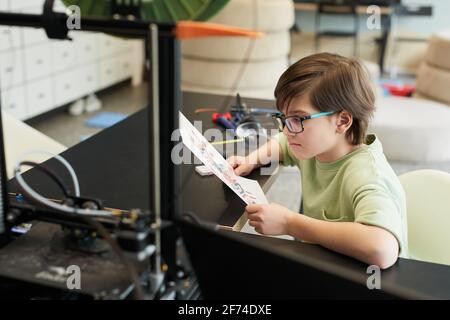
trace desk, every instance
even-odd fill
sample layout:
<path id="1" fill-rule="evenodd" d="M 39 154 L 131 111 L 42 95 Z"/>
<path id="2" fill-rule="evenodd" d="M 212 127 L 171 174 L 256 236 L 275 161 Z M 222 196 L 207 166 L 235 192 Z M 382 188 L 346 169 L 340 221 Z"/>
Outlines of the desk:
<path id="1" fill-rule="evenodd" d="M 108 206 L 122 208 L 147 207 L 149 191 L 147 177 L 147 168 L 148 158 L 146 150 L 146 110 L 142 110 L 114 126 L 69 149 L 62 154 L 73 166 L 79 176 L 82 194 L 103 199 Z M 400 259 L 393 267 L 382 273 L 382 288 L 402 292 L 407 292 L 409 297 L 450 299 L 450 267 L 436 264 L 404 259 Z M 190 176 L 183 196 L 185 208 L 194 211 L 200 218 L 229 226 L 234 225 L 244 210 L 244 203 L 215 177 L 200 177 L 195 173 Z M 366 265 L 318 246 L 294 241 L 283 240 L 246 234 L 236 233 L 238 237 L 259 243 L 260 246 L 267 246 L 280 253 L 304 261 L 322 261 L 330 271 L 344 277 L 350 277 L 363 284 L 367 281 Z M 190 119 L 194 119 L 194 108 L 199 107 L 215 107 L 221 104 L 223 97 L 219 96 L 193 93 L 184 93 L 183 97 L 185 114 Z M 40 180 L 41 175 L 33 169 L 25 174 L 31 185 L 48 196 L 58 196 L 56 188 L 46 180 Z M 272 178 L 258 176 L 253 173 L 252 178 L 258 179 L 263 189 L 268 189 Z M 55 161 L 49 160 L 46 164 L 67 179 L 66 174 Z M 248 103 L 257 103 L 257 106 L 268 107 L 273 106 L 273 102 L 267 101 L 244 99 Z M 16 191 L 16 185 L 9 183 L 10 191 Z M 204 120 L 209 119 L 209 114 L 203 114 Z M 194 170 L 191 164 L 189 169 Z"/>
<path id="2" fill-rule="evenodd" d="M 300 0 L 295 0 L 294 7 L 295 10 L 302 11 L 317 11 L 318 6 L 317 2 L 304 1 Z M 358 14 L 363 15 L 367 14 L 367 8 L 370 6 L 362 5 L 358 5 L 356 9 Z M 393 13 L 393 9 L 390 7 L 380 7 L 380 13 L 383 15 L 389 15 Z"/>
<path id="3" fill-rule="evenodd" d="M 392 15 L 394 14 L 394 10 L 392 7 L 380 6 L 381 22 L 382 34 L 379 39 L 380 53 L 378 63 L 382 73 L 384 69 L 384 63 L 387 45 L 388 39 L 390 33 L 392 21 Z M 294 0 L 294 6 L 295 10 L 299 11 L 316 12 L 318 9 L 318 4 L 321 0 Z M 364 5 L 358 5 L 356 10 L 359 15 L 367 15 L 367 10 L 368 6 Z"/>

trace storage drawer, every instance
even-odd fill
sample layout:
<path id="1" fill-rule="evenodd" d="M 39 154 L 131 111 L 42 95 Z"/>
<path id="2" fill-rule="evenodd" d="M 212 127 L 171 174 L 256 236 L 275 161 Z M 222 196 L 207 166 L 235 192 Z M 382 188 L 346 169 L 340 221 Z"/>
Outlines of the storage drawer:
<path id="1" fill-rule="evenodd" d="M 99 55 L 98 52 L 98 47 L 99 35 L 95 34 L 87 34 L 89 35 L 78 36 L 74 38 L 75 47 L 77 48 L 77 63 L 81 65 L 87 63 L 92 62 L 97 59 Z"/>
<path id="2" fill-rule="evenodd" d="M 42 29 L 24 28 L 20 31 L 22 31 L 23 41 L 25 47 L 32 45 L 47 43 L 48 43 L 49 40 L 44 30 Z"/>
<path id="3" fill-rule="evenodd" d="M 1 95 L 2 111 L 4 111 L 18 119 L 22 120 L 27 117 L 27 113 L 26 92 L 24 86 L 20 86 L 18 87 L 12 88 L 8 90 L 2 91 Z"/>
<path id="4" fill-rule="evenodd" d="M 26 80 L 33 80 L 50 74 L 52 61 L 51 60 L 51 50 L 49 44 L 44 44 L 42 45 L 38 45 L 27 48 L 24 50 L 25 62 L 25 70 Z"/>
<path id="5" fill-rule="evenodd" d="M 135 47 L 139 45 L 140 40 L 123 40 L 123 51 L 126 52 L 131 52 Z"/>
<path id="6" fill-rule="evenodd" d="M 60 72 L 72 68 L 76 65 L 76 60 L 75 43 L 68 41 L 58 41 L 56 40 L 51 42 L 52 52 L 52 68 L 53 72 Z"/>
<path id="7" fill-rule="evenodd" d="M 11 49 L 20 47 L 21 43 L 21 33 L 20 28 L 16 27 L 12 27 L 0 26 L 0 51 L 9 50 Z"/>
<path id="8" fill-rule="evenodd" d="M 39 4 L 43 4 L 45 2 L 42 0 L 10 0 L 10 9 L 13 11 L 21 11 L 24 9 L 26 9 L 39 6 Z"/>
<path id="9" fill-rule="evenodd" d="M 80 83 L 79 71 L 72 71 L 64 74 L 53 77 L 53 83 L 55 102 L 55 107 L 58 107 L 70 102 L 74 101 L 82 95 L 81 91 L 82 87 Z"/>
<path id="10" fill-rule="evenodd" d="M 3 11 L 8 11 L 9 9 L 9 0 L 0 0 L 0 10 Z"/>
<path id="11" fill-rule="evenodd" d="M 126 41 L 120 38 L 115 37 L 104 34 L 100 34 L 100 44 L 99 53 L 101 58 L 106 57 L 114 55 L 125 50 L 126 48 Z"/>
<path id="12" fill-rule="evenodd" d="M 117 75 L 117 79 L 120 81 L 124 80 L 131 77 L 133 70 L 133 64 L 132 57 L 134 57 L 130 54 L 126 53 L 119 56 L 118 55 Z"/>
<path id="13" fill-rule="evenodd" d="M 23 84 L 24 80 L 23 59 L 23 50 L 11 50 L 11 51 L 0 53 L 0 89 L 6 89 L 15 86 Z"/>
<path id="14" fill-rule="evenodd" d="M 46 78 L 38 81 L 28 83 L 27 86 L 28 115 L 31 117 L 49 110 L 53 107 L 53 93 L 51 80 L 50 78 Z"/>
<path id="15" fill-rule="evenodd" d="M 117 57 L 111 57 L 113 58 L 108 58 L 100 60 L 99 73 L 99 85 L 100 89 L 102 89 L 112 85 L 119 81 L 119 69 L 120 59 Z"/>
<path id="16" fill-rule="evenodd" d="M 78 70 L 79 75 L 76 77 L 79 77 L 80 81 L 80 94 L 83 96 L 93 93 L 97 91 L 99 86 L 99 76 L 98 65 L 96 64 L 92 64 L 83 67 Z"/>

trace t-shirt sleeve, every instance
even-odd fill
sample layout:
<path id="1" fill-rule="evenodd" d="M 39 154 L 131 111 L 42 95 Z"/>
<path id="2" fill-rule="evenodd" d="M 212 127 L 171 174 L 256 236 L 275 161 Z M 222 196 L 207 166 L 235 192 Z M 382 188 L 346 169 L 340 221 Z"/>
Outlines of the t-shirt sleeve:
<path id="1" fill-rule="evenodd" d="M 278 142 L 280 146 L 282 151 L 283 159 L 280 163 L 285 166 L 295 166 L 296 164 L 295 158 L 290 151 L 286 136 L 283 132 L 281 132 L 275 137 Z"/>
<path id="2" fill-rule="evenodd" d="M 354 194 L 352 199 L 354 208 L 355 222 L 382 228 L 386 230 L 395 236 L 399 244 L 400 254 L 403 246 L 402 223 L 401 211 L 396 202 L 393 195 L 380 183 L 369 183 L 357 189 Z"/>

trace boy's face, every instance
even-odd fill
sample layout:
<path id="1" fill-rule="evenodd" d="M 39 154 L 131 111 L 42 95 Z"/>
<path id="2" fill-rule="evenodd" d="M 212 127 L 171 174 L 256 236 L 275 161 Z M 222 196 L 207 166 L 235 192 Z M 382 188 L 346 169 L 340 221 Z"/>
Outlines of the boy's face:
<path id="1" fill-rule="evenodd" d="M 289 143 L 290 149 L 296 158 L 304 160 L 319 156 L 324 153 L 332 149 L 338 142 L 339 136 L 336 131 L 337 125 L 336 115 L 315 118 L 303 121 L 304 131 L 296 134 L 290 132 L 285 125 L 283 132 L 286 136 Z M 307 96 L 300 96 L 293 99 L 287 109 L 286 116 L 291 116 L 295 115 L 300 116 L 305 116 L 321 112 L 312 106 Z"/>

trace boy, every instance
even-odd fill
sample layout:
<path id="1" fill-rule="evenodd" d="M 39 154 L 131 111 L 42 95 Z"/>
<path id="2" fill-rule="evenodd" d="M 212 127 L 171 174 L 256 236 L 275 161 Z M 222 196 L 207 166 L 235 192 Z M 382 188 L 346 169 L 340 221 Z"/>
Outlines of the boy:
<path id="1" fill-rule="evenodd" d="M 277 109 L 283 113 L 277 120 L 282 133 L 246 157 L 231 157 L 229 161 L 238 175 L 246 175 L 256 168 L 275 159 L 286 165 L 295 165 L 300 168 L 302 180 L 302 215 L 277 204 L 262 205 L 254 204 L 246 207 L 249 223 L 257 232 L 268 235 L 290 235 L 297 239 L 318 244 L 371 265 L 376 265 L 383 269 L 393 266 L 399 256 L 408 257 L 405 198 L 403 189 L 396 175 L 385 158 L 380 141 L 372 134 L 366 135 L 367 128 L 374 111 L 375 98 L 368 74 L 357 60 L 326 53 L 319 53 L 302 59 L 287 69 L 280 78 L 275 90 Z"/>

